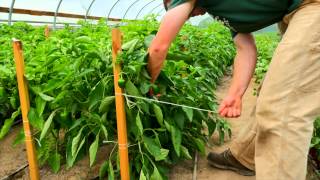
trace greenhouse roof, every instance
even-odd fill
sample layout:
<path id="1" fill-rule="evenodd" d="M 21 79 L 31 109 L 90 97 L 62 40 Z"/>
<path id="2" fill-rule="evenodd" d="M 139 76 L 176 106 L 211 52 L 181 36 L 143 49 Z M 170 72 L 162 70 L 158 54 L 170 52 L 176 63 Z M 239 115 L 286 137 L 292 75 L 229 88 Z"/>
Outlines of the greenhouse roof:
<path id="1" fill-rule="evenodd" d="M 127 19 L 132 20 L 141 19 L 150 14 L 156 14 L 159 21 L 161 19 L 165 12 L 163 4 L 163 0 L 2 0 L 0 3 L 0 22 L 10 24 L 13 22 L 22 21 L 34 24 L 57 24 L 68 23 L 72 24 L 77 22 L 80 19 L 87 19 L 96 20 L 102 18 L 106 18 L 112 21 L 119 21 L 122 19 Z M 192 18 L 191 22 L 196 24 L 205 17 L 196 17 Z"/>

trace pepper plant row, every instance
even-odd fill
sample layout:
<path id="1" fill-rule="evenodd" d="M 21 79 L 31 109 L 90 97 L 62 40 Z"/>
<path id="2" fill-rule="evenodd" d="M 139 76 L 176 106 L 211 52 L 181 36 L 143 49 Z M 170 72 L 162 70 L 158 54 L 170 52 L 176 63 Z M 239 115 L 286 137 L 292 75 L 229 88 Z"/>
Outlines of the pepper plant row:
<path id="1" fill-rule="evenodd" d="M 96 25 L 79 21 L 81 28 L 74 28 L 67 26 L 63 29 L 52 32 L 49 38 L 45 39 L 43 32 L 44 28 L 35 28 L 25 24 L 18 23 L 11 27 L 4 25 L 0 26 L 1 37 L 0 72 L 0 104 L 1 108 L 0 117 L 1 139 L 10 129 L 12 125 L 20 116 L 17 87 L 15 77 L 15 67 L 13 63 L 11 41 L 13 37 L 20 38 L 24 45 L 26 76 L 29 84 L 31 107 L 28 116 L 34 131 L 34 136 L 36 140 L 38 157 L 41 165 L 49 164 L 56 173 L 64 163 L 67 168 L 71 167 L 81 158 L 88 154 L 90 158 L 90 165 L 94 164 L 99 147 L 106 144 L 102 142 L 113 142 L 113 149 L 100 170 L 100 178 L 107 176 L 111 179 L 117 179 L 119 175 L 114 97 L 113 76 L 112 68 L 110 27 L 102 20 Z M 144 20 L 132 23 L 128 22 L 120 28 L 123 33 L 124 43 L 117 62 L 122 65 L 121 80 L 126 94 L 142 97 L 153 98 L 148 96 L 148 92 L 151 87 L 158 90 L 161 95 L 158 99 L 164 101 L 216 111 L 217 104 L 214 92 L 220 79 L 231 63 L 234 55 L 234 48 L 228 30 L 218 24 L 214 24 L 206 28 L 200 29 L 190 25 L 186 25 L 171 47 L 164 68 L 155 84 L 150 84 L 150 78 L 146 69 L 147 49 L 158 28 L 159 24 L 152 16 Z M 186 108 L 165 105 L 149 101 L 126 97 L 126 104 L 130 165 L 131 176 L 142 179 L 167 179 L 169 166 L 182 160 L 192 158 L 195 151 L 205 154 L 205 144 L 214 131 L 218 131 L 223 142 L 225 134 L 230 134 L 229 125 L 215 115 L 200 111 Z M 14 143 L 19 143 L 24 139 L 22 130 Z"/>

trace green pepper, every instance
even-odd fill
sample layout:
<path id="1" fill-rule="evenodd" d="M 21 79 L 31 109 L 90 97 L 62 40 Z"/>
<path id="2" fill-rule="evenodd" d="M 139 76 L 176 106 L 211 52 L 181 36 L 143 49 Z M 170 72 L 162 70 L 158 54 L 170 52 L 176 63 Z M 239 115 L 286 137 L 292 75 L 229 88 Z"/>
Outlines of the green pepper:
<path id="1" fill-rule="evenodd" d="M 65 109 L 61 114 L 60 112 L 60 117 L 62 121 L 65 121 L 69 119 L 67 119 L 68 115 L 68 111 Z"/>
<path id="2" fill-rule="evenodd" d="M 160 93 L 160 89 L 157 85 L 153 84 L 152 87 L 154 95 L 156 95 Z"/>
<path id="3" fill-rule="evenodd" d="M 125 80 L 121 77 L 118 81 L 118 85 L 120 88 L 124 88 L 125 86 Z"/>
<path id="4" fill-rule="evenodd" d="M 0 97 L 4 97 L 5 93 L 5 91 L 4 87 L 0 87 Z"/>

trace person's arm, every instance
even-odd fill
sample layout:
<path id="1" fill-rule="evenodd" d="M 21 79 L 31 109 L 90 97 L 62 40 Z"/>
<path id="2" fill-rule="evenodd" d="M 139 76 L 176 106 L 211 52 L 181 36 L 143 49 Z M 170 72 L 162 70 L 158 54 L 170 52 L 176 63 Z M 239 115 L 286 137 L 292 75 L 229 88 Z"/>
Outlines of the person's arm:
<path id="1" fill-rule="evenodd" d="M 149 48 L 149 52 L 148 69 L 149 73 L 151 76 L 151 82 L 154 83 L 160 73 L 161 69 L 171 43 L 174 39 L 186 21 L 188 20 L 189 16 L 193 9 L 196 0 L 191 0 L 189 1 L 169 10 L 165 15 L 161 22 L 159 30 L 156 36 L 152 42 Z"/>
<path id="2" fill-rule="evenodd" d="M 219 110 L 219 114 L 223 117 L 239 117 L 241 114 L 242 102 L 242 98 L 250 82 L 254 72 L 256 66 L 257 56 L 257 51 L 254 39 L 251 34 L 246 34 L 238 33 L 234 39 L 237 51 L 236 56 L 234 61 L 234 65 L 233 78 L 227 95 L 220 105 Z"/>

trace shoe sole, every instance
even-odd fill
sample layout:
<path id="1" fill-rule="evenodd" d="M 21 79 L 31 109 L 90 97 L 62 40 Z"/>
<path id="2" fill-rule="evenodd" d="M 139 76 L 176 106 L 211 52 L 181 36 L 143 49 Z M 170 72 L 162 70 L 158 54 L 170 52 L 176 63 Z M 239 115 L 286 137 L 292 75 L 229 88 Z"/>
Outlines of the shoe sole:
<path id="1" fill-rule="evenodd" d="M 243 170 L 239 170 L 239 169 L 233 167 L 220 165 L 210 161 L 208 161 L 209 165 L 210 165 L 216 168 L 224 170 L 230 170 L 235 172 L 241 175 L 246 176 L 255 176 L 255 173 L 250 171 Z"/>

